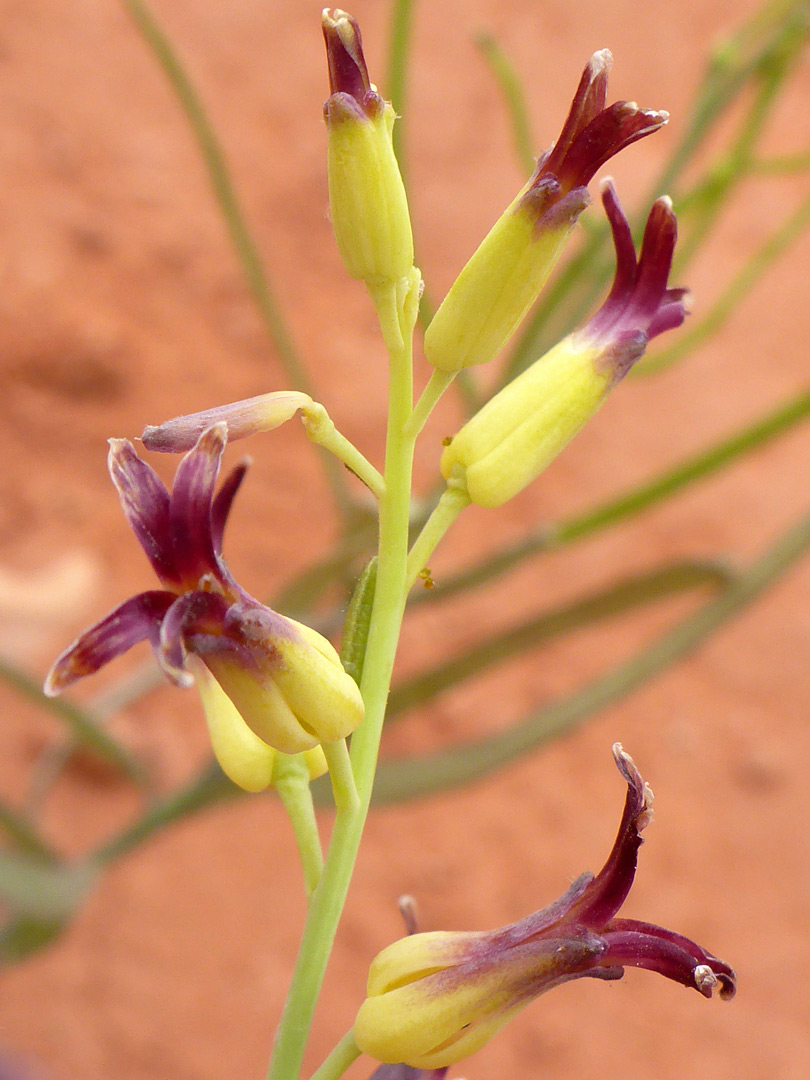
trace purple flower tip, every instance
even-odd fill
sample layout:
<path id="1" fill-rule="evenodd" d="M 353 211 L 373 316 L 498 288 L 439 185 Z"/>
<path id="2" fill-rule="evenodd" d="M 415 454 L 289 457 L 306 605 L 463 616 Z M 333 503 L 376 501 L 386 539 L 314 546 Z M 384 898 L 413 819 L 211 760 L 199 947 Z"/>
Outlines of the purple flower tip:
<path id="1" fill-rule="evenodd" d="M 666 195 L 656 200 L 649 214 L 640 253 L 637 257 L 629 224 L 620 206 L 612 179 L 606 178 L 602 184 L 602 200 L 611 229 L 616 256 L 616 271 L 610 292 L 602 306 L 581 332 L 602 349 L 600 364 L 610 371 L 617 382 L 641 356 L 652 338 L 681 324 L 689 311 L 690 294 L 685 288 L 669 288 L 667 284 L 677 238 L 677 222 L 671 201 Z"/>
<path id="2" fill-rule="evenodd" d="M 559 138 L 549 151 L 539 158 L 531 184 L 546 191 L 550 177 L 558 183 L 558 198 L 576 189 L 586 187 L 595 174 L 609 159 L 634 142 L 656 131 L 668 121 L 668 112 L 642 109 L 634 101 L 618 101 L 610 106 L 606 105 L 608 74 L 613 60 L 608 49 L 595 52 L 584 71 Z"/>
<path id="3" fill-rule="evenodd" d="M 344 115 L 357 115 L 359 110 L 369 117 L 379 115 L 384 103 L 372 86 L 363 52 L 361 35 L 357 20 L 341 9 L 324 9 L 322 13 L 322 27 L 326 46 L 331 96 L 325 107 L 326 120 Z"/>

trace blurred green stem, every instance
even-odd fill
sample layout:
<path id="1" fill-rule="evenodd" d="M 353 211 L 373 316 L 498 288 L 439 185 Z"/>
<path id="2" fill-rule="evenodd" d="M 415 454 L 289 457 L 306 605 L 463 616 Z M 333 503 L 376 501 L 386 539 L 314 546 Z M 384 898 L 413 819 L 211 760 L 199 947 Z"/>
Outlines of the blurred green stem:
<path id="1" fill-rule="evenodd" d="M 214 193 L 247 282 L 292 388 L 308 394 L 316 400 L 318 396 L 291 337 L 266 270 L 247 224 L 231 179 L 225 155 L 200 97 L 172 44 L 143 0 L 122 0 L 138 29 L 149 46 L 172 87 L 197 141 Z M 351 499 L 340 464 L 322 449 L 319 453 L 338 509 L 344 517 L 350 513 Z"/>
<path id="2" fill-rule="evenodd" d="M 527 537 L 451 577 L 436 582 L 433 590 L 417 593 L 410 603 L 424 603 L 443 598 L 459 591 L 484 584 L 531 555 L 559 548 L 638 514 L 688 486 L 711 475 L 749 451 L 760 447 L 810 416 L 810 390 L 806 390 L 751 425 L 691 457 L 642 485 L 558 524 L 543 526 Z"/>
<path id="3" fill-rule="evenodd" d="M 41 682 L 7 661 L 0 659 L 0 679 L 15 690 L 33 702 L 36 706 L 63 721 L 78 743 L 94 751 L 104 760 L 113 765 L 139 784 L 146 784 L 147 777 L 145 768 L 127 749 L 100 726 L 94 717 L 77 705 L 64 698 L 51 698 L 45 695 L 41 687 Z"/>
<path id="4" fill-rule="evenodd" d="M 374 803 L 395 802 L 426 795 L 478 779 L 530 752 L 555 737 L 568 732 L 598 711 L 619 700 L 688 654 L 740 612 L 805 554 L 810 544 L 810 518 L 809 514 L 783 535 L 776 544 L 746 570 L 737 576 L 725 591 L 632 658 L 591 683 L 568 698 L 536 712 L 506 731 L 457 747 L 419 758 L 382 762 L 378 768 L 374 792 Z"/>
<path id="5" fill-rule="evenodd" d="M 517 158 L 524 170 L 530 174 L 535 168 L 534 140 L 532 135 L 527 106 L 527 97 L 517 72 L 510 59 L 492 34 L 486 32 L 476 35 L 475 42 L 489 65 L 493 75 L 503 95 L 510 121 L 513 141 Z"/>
<path id="6" fill-rule="evenodd" d="M 56 853 L 39 835 L 26 816 L 13 809 L 4 802 L 0 802 L 0 827 L 4 830 L 16 849 L 21 852 L 39 857 L 48 861 L 55 861 L 57 857 Z"/>
<path id="7" fill-rule="evenodd" d="M 397 714 L 420 705 L 453 686 L 548 640 L 617 616 L 677 593 L 710 585 L 716 589 L 728 583 L 732 576 L 727 565 L 708 561 L 682 561 L 628 578 L 562 607 L 538 615 L 473 644 L 461 655 L 445 661 L 392 690 L 387 716 L 389 721 Z"/>

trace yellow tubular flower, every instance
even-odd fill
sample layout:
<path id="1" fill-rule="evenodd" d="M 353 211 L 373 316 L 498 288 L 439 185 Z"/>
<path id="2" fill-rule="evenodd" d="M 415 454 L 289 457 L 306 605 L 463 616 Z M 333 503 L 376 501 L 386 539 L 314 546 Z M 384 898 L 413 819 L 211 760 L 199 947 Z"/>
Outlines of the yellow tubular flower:
<path id="1" fill-rule="evenodd" d="M 187 665 L 192 669 L 203 707 L 213 752 L 225 775 L 238 786 L 249 792 L 260 792 L 272 785 L 274 768 L 279 753 L 257 737 L 244 721 L 233 703 L 201 661 L 191 657 Z M 322 747 L 318 746 L 304 753 L 310 780 L 318 778 L 328 770 Z"/>
<path id="2" fill-rule="evenodd" d="M 408 274 L 413 264 L 413 239 L 405 189 L 393 149 L 392 132 L 395 116 L 391 104 L 383 100 L 369 80 L 359 28 L 355 20 L 344 11 L 325 9 L 322 16 L 323 33 L 326 42 L 331 94 L 324 107 L 328 136 L 328 174 L 331 220 L 340 253 L 350 275 L 364 281 L 371 287 L 399 281 Z"/>
<path id="3" fill-rule="evenodd" d="M 453 438 L 442 454 L 441 471 L 448 480 L 452 475 L 464 479 L 471 501 L 483 507 L 497 507 L 518 493 L 551 462 L 600 406 L 609 391 L 642 355 L 650 338 L 683 322 L 687 308 L 687 290 L 666 287 L 678 228 L 669 199 L 661 198 L 652 207 L 638 261 L 629 228 L 610 181 L 603 186 L 603 202 L 612 227 L 618 267 L 611 292 L 600 310 L 583 329 L 569 335 L 492 398 Z"/>
<path id="4" fill-rule="evenodd" d="M 244 460 L 234 468 L 216 492 L 216 483 L 227 434 L 227 422 L 221 419 L 205 429 L 179 465 L 171 493 L 126 440 L 111 440 L 109 466 L 127 517 L 159 579 L 161 587 L 133 595 L 79 637 L 55 662 L 46 680 L 45 692 L 53 695 L 100 668 L 142 640 L 150 642 L 160 667 L 179 687 L 200 684 L 216 753 L 228 775 L 250 791 L 267 786 L 272 765 L 270 753 L 241 730 L 241 720 L 262 745 L 289 754 L 312 750 L 319 744 L 344 738 L 357 728 L 365 714 L 360 691 L 329 642 L 317 632 L 268 608 L 249 595 L 233 578 L 222 556 L 223 533 L 233 502 L 248 467 Z M 199 674 L 200 664 L 206 668 L 214 682 Z M 226 708 L 219 692 L 225 693 L 233 710 Z"/>
<path id="5" fill-rule="evenodd" d="M 721 999 L 731 1000 L 736 990 L 736 975 L 730 966 L 684 936 L 650 923 L 616 917 L 633 884 L 642 832 L 652 818 L 652 793 L 619 743 L 614 744 L 614 758 L 627 787 L 624 810 L 615 843 L 599 875 L 582 874 L 557 901 L 513 924 L 488 932 L 451 932 L 417 933 L 393 943 L 376 957 L 370 968 L 366 998 L 358 1012 L 353 1030 L 357 1048 L 384 1063 L 426 1070 L 445 1069 L 480 1049 L 517 1013 L 538 996 L 566 982 L 585 976 L 610 981 L 622 978 L 627 965 L 655 971 L 710 998 L 716 990 Z"/>
<path id="6" fill-rule="evenodd" d="M 612 61 L 608 49 L 595 53 L 584 71 L 560 137 L 551 149 L 540 157 L 532 177 L 496 223 L 456 279 L 426 331 L 424 347 L 427 360 L 438 370 L 452 372 L 488 361 L 502 349 L 533 305 L 562 251 L 571 230 L 590 201 L 587 185 L 600 167 L 620 150 L 661 127 L 667 121 L 667 113 L 641 109 L 633 102 L 619 101 L 605 108 L 608 72 Z"/>

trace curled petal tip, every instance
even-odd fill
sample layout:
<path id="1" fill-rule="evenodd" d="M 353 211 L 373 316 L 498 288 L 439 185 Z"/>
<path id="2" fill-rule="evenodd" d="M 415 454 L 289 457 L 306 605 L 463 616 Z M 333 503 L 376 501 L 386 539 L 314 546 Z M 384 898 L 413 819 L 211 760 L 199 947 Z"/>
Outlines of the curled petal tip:
<path id="1" fill-rule="evenodd" d="M 696 989 L 707 998 L 711 998 L 716 989 L 721 1000 L 731 1000 L 736 994 L 736 977 L 733 972 L 716 972 L 707 964 L 698 964 L 693 971 Z"/>
<path id="2" fill-rule="evenodd" d="M 654 797 L 651 787 L 642 778 L 632 758 L 624 749 L 621 743 L 617 742 L 613 746 L 614 759 L 624 779 L 642 801 L 638 811 L 634 817 L 635 827 L 638 833 L 642 832 L 653 818 L 653 810 L 652 805 Z"/>

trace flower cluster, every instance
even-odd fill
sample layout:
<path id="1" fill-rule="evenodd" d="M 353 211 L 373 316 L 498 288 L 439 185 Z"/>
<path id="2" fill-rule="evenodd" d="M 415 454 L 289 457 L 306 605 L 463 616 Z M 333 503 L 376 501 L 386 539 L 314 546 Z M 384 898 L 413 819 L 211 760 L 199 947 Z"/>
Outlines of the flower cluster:
<path id="1" fill-rule="evenodd" d="M 445 443 L 439 467 L 449 487 L 408 554 L 410 476 L 415 438 L 439 395 L 458 372 L 496 357 L 532 307 L 589 200 L 588 184 L 611 157 L 666 124 L 668 114 L 625 101 L 606 104 L 610 52 L 595 52 L 583 73 L 561 134 L 458 275 L 426 330 L 424 352 L 434 371 L 419 403 L 413 405 L 410 343 L 421 293 L 407 200 L 393 145 L 394 111 L 369 80 L 358 24 L 345 11 L 326 9 L 322 15 L 331 93 L 325 105 L 331 216 L 339 251 L 350 274 L 369 287 L 391 361 L 391 406 L 383 473 L 334 427 L 324 407 L 299 390 L 267 393 L 146 428 L 142 439 L 147 449 L 183 453 L 171 492 L 126 439 L 110 439 L 109 468 L 126 516 L 161 585 L 131 597 L 79 637 L 57 660 L 46 680 L 45 691 L 54 695 L 144 640 L 150 643 L 159 666 L 177 686 L 197 685 L 214 752 L 226 775 L 249 792 L 284 786 L 292 775 L 306 786 L 304 766 L 284 755 L 303 755 L 310 778 L 331 768 L 337 811 L 352 815 L 351 828 L 338 818 L 325 871 L 311 800 L 305 820 L 299 802 L 290 810 L 313 904 L 291 999 L 276 1050 L 283 1055 L 308 1025 L 300 980 L 318 967 L 314 944 L 332 941 L 367 806 L 407 586 L 455 513 L 470 503 L 497 508 L 525 488 L 581 428 L 657 335 L 680 325 L 687 313 L 688 291 L 668 285 L 678 226 L 669 198 L 659 198 L 651 208 L 639 254 L 610 179 L 602 183 L 602 201 L 615 248 L 616 272 L 609 294 L 596 315 L 504 386 Z M 684 936 L 619 914 L 634 880 L 642 832 L 651 819 L 652 794 L 631 759 L 617 743 L 613 755 L 628 790 L 617 838 L 601 872 L 582 875 L 555 903 L 509 926 L 487 932 L 411 933 L 376 956 L 352 1033 L 338 1055 L 359 1048 L 382 1063 L 372 1080 L 442 1080 L 448 1067 L 480 1048 L 530 1001 L 557 985 L 579 978 L 620 979 L 628 966 L 647 968 L 708 996 L 733 997 L 737 978 L 729 966 Z M 349 609 L 344 655 L 363 683 L 366 701 L 332 645 L 312 629 L 273 611 L 240 588 L 221 555 L 224 529 L 248 463 L 240 462 L 216 489 L 225 443 L 275 428 L 300 411 L 309 438 L 342 460 L 380 503 L 380 550 Z M 362 722 L 368 716 L 350 757 L 343 742 Z M 290 1055 L 278 1075 L 299 1075 Z"/>

